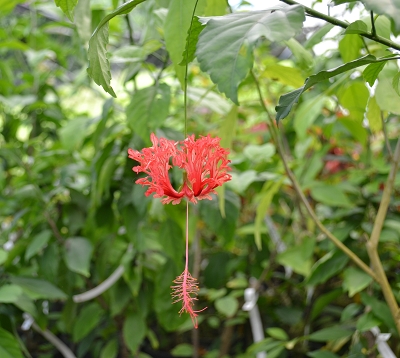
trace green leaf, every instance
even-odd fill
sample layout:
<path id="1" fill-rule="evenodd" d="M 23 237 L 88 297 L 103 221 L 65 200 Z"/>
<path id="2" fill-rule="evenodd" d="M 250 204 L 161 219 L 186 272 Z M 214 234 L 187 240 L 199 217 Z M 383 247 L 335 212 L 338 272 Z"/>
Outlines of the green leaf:
<path id="1" fill-rule="evenodd" d="M 176 357 L 192 357 L 193 355 L 194 350 L 192 345 L 184 343 L 178 345 L 171 350 L 171 354 Z"/>
<path id="2" fill-rule="evenodd" d="M 255 224 L 255 229 L 254 233 L 255 241 L 258 249 L 261 250 L 262 245 L 261 234 L 261 230 L 265 215 L 268 211 L 270 205 L 274 196 L 277 192 L 281 186 L 283 182 L 283 178 L 276 182 L 270 181 L 265 183 L 262 190 L 262 196 L 259 205 L 257 206 Z"/>
<path id="3" fill-rule="evenodd" d="M 146 334 L 147 326 L 146 328 L 146 323 L 143 317 L 138 313 L 130 313 L 127 317 L 124 323 L 123 330 L 123 335 L 125 343 L 131 352 L 132 354 L 136 354 L 137 350 L 138 349 Z"/>
<path id="4" fill-rule="evenodd" d="M 73 21 L 73 11 L 78 2 L 78 0 L 55 0 L 55 3 L 57 7 L 60 7 L 67 17 L 72 21 Z"/>
<path id="5" fill-rule="evenodd" d="M 364 82 L 362 81 L 352 81 L 343 87 L 338 91 L 337 96 L 341 105 L 349 111 L 348 117 L 354 121 L 359 125 L 359 130 L 362 131 L 362 122 L 366 110 L 367 104 L 369 97 L 369 92 Z"/>
<path id="6" fill-rule="evenodd" d="M 381 110 L 385 110 L 392 113 L 396 114 L 400 114 L 400 94 L 397 93 L 393 87 L 393 83 L 394 79 L 386 78 L 380 78 L 377 86 L 375 92 L 376 101 Z"/>
<path id="7" fill-rule="evenodd" d="M 361 295 L 361 299 L 364 304 L 364 305 L 368 306 L 372 309 L 372 313 L 390 328 L 393 332 L 397 332 L 396 326 L 392 315 L 388 306 L 385 302 L 380 301 L 376 298 L 368 295 L 368 294 L 362 292 Z"/>
<path id="8" fill-rule="evenodd" d="M 303 45 L 305 49 L 311 49 L 316 45 L 322 42 L 323 37 L 326 35 L 331 31 L 334 26 L 333 24 L 327 23 L 311 35 L 311 36 Z"/>
<path id="9" fill-rule="evenodd" d="M 373 327 L 375 327 L 381 324 L 381 321 L 375 317 L 375 316 L 372 312 L 368 312 L 359 317 L 357 321 L 356 327 L 358 331 L 363 332 L 370 330 Z"/>
<path id="10" fill-rule="evenodd" d="M 175 67 L 176 72 L 181 84 L 183 84 L 184 68 L 178 66 L 182 61 L 182 55 L 184 53 L 187 42 L 187 37 L 189 28 L 192 21 L 193 11 L 197 0 L 171 0 L 169 5 L 168 12 L 164 26 L 164 35 L 166 48 Z M 191 52 L 193 50 L 191 47 L 196 45 L 196 35 L 197 31 L 201 31 L 201 27 L 199 26 L 197 18 L 193 20 L 196 30 L 190 37 L 190 43 L 189 47 Z M 186 53 L 183 57 L 186 60 Z"/>
<path id="11" fill-rule="evenodd" d="M 259 145 L 255 145 L 251 144 L 246 146 L 243 150 L 243 154 L 251 161 L 255 163 L 269 162 L 275 153 L 276 152 L 275 147 L 272 143 L 265 143 L 267 144 Z"/>
<path id="12" fill-rule="evenodd" d="M 353 297 L 357 293 L 361 291 L 369 285 L 372 281 L 372 277 L 365 273 L 359 269 L 354 267 L 349 267 L 344 271 L 344 275 L 343 288 L 344 290 L 349 292 L 349 297 Z"/>
<path id="13" fill-rule="evenodd" d="M 34 236 L 32 240 L 28 246 L 26 251 L 25 254 L 25 260 L 28 260 L 35 255 L 45 247 L 50 239 L 52 235 L 51 231 L 49 230 L 45 230 Z"/>
<path id="14" fill-rule="evenodd" d="M 380 108 L 377 103 L 375 95 L 374 97 L 370 97 L 368 102 L 367 109 L 367 117 L 371 131 L 374 133 L 380 132 L 382 129 L 381 109 Z"/>
<path id="15" fill-rule="evenodd" d="M 305 19 L 303 6 L 281 6 L 266 8 L 274 12 L 265 11 L 240 12 L 219 17 L 200 18 L 201 22 L 206 25 L 199 37 L 196 53 L 201 69 L 209 74 L 212 80 L 225 95 L 238 105 L 237 88 L 247 75 L 253 64 L 253 48 L 260 37 L 264 37 L 270 41 L 282 41 L 290 39 L 302 28 L 302 24 Z"/>
<path id="16" fill-rule="evenodd" d="M 291 267 L 295 272 L 300 274 L 304 276 L 308 276 L 311 271 L 312 262 L 311 260 L 315 243 L 315 240 L 309 238 L 305 238 L 300 245 L 298 245 L 289 248 L 285 251 L 278 254 L 277 258 L 277 262 L 282 265 Z"/>
<path id="17" fill-rule="evenodd" d="M 111 339 L 113 340 L 109 340 L 108 342 L 101 351 L 100 356 L 100 358 L 116 358 L 118 353 L 118 341 L 115 339 Z"/>
<path id="18" fill-rule="evenodd" d="M 18 276 L 11 276 L 10 279 L 11 282 L 21 287 L 28 296 L 33 299 L 66 299 L 67 295 L 55 286 L 49 282 L 44 280 L 34 278 L 30 278 Z"/>
<path id="19" fill-rule="evenodd" d="M 267 334 L 273 338 L 277 339 L 278 340 L 285 341 L 289 340 L 289 336 L 287 334 L 283 329 L 276 327 L 271 327 L 266 330 Z"/>
<path id="20" fill-rule="evenodd" d="M 325 307 L 330 303 L 337 298 L 342 295 L 342 291 L 341 289 L 337 289 L 332 291 L 325 294 L 323 294 L 316 299 L 312 307 L 311 316 L 311 320 L 313 320 L 318 317 Z"/>
<path id="21" fill-rule="evenodd" d="M 299 106 L 295 114 L 293 126 L 300 140 L 306 138 L 308 128 L 311 126 L 321 113 L 326 101 L 326 97 L 319 95 L 302 102 Z"/>
<path id="22" fill-rule="evenodd" d="M 7 259 L 8 255 L 7 251 L 4 250 L 0 248 L 0 265 L 4 265 L 3 264 Z"/>
<path id="23" fill-rule="evenodd" d="M 67 266 L 70 270 L 74 272 L 79 273 L 87 277 L 91 276 L 89 270 L 90 262 L 93 250 L 93 247 L 89 240 L 81 237 L 77 237 L 73 238 L 70 238 L 65 241 L 65 247 L 64 258 Z"/>
<path id="24" fill-rule="evenodd" d="M 349 259 L 346 255 L 339 251 L 331 252 L 327 254 L 323 257 L 313 266 L 311 274 L 307 281 L 307 285 L 315 285 L 326 282 L 330 278 L 342 270 L 346 265 Z"/>
<path id="25" fill-rule="evenodd" d="M 14 335 L 13 335 L 8 331 L 0 327 L 0 356 L 3 358 L 23 358 L 23 355 L 20 349 L 18 341 Z"/>
<path id="26" fill-rule="evenodd" d="M 93 330 L 98 326 L 105 312 L 101 308 L 97 303 L 89 303 L 81 309 L 73 327 L 72 336 L 74 342 L 79 342 L 84 338 Z"/>
<path id="27" fill-rule="evenodd" d="M 339 326 L 335 326 L 333 327 L 325 328 L 311 334 L 308 338 L 308 339 L 312 341 L 323 342 L 346 338 L 351 337 L 353 333 L 354 332 L 350 330 Z"/>
<path id="28" fill-rule="evenodd" d="M 327 205 L 333 206 L 344 207 L 348 208 L 349 207 L 353 207 L 354 203 L 351 202 L 347 196 L 341 189 L 340 187 L 323 183 L 315 183 L 310 189 L 311 195 L 315 200 Z"/>
<path id="29" fill-rule="evenodd" d="M 343 62 L 346 63 L 358 59 L 359 55 L 360 55 L 360 51 L 363 45 L 362 41 L 359 35 L 345 35 L 339 42 L 339 49 Z"/>
<path id="30" fill-rule="evenodd" d="M 7 284 L 0 287 L 0 302 L 5 303 L 13 303 L 17 300 L 19 296 L 23 294 L 23 291 L 21 287 L 17 285 L 13 284 Z"/>
<path id="31" fill-rule="evenodd" d="M 298 102 L 301 95 L 304 91 L 308 89 L 312 86 L 317 83 L 328 79 L 337 75 L 351 70 L 358 67 L 372 63 L 384 61 L 389 60 L 386 58 L 381 58 L 377 59 L 372 55 L 367 55 L 355 60 L 347 63 L 330 70 L 322 71 L 318 72 L 318 73 L 307 78 L 305 82 L 303 87 L 300 88 L 281 96 L 279 100 L 279 104 L 275 109 L 277 113 L 276 119 L 279 120 L 285 118 L 289 113 L 293 105 Z"/>
<path id="32" fill-rule="evenodd" d="M 339 356 L 334 353 L 333 353 L 329 351 L 325 351 L 319 350 L 320 351 L 316 351 L 308 353 L 307 354 L 308 356 L 312 358 L 340 358 Z"/>
<path id="33" fill-rule="evenodd" d="M 218 312 L 229 318 L 229 317 L 233 317 L 237 311 L 239 307 L 239 303 L 238 303 L 237 299 L 231 296 L 224 296 L 226 297 L 218 298 L 215 302 L 215 306 Z"/>
<path id="34" fill-rule="evenodd" d="M 205 10 L 205 16 L 221 16 L 226 14 L 227 10 L 227 4 L 226 0 L 207 0 L 207 2 Z"/>
<path id="35" fill-rule="evenodd" d="M 87 129 L 90 123 L 91 118 L 85 117 L 83 118 L 75 118 L 67 122 L 58 132 L 60 137 L 61 145 L 66 149 L 70 151 L 76 150 L 81 144 L 85 137 L 87 133 Z"/>
<path id="36" fill-rule="evenodd" d="M 356 21 L 350 24 L 346 29 L 344 33 L 347 34 L 356 34 L 367 33 L 368 31 L 368 26 L 364 22 L 360 20 L 356 20 Z"/>
<path id="37" fill-rule="evenodd" d="M 97 84 L 103 87 L 103 89 L 114 97 L 116 97 L 116 95 L 110 84 L 111 80 L 110 64 L 107 55 L 107 49 L 106 49 L 109 39 L 109 21 L 116 16 L 129 13 L 134 8 L 146 0 L 132 0 L 125 3 L 119 7 L 110 14 L 104 17 L 100 22 L 94 32 L 89 42 L 88 56 L 89 60 L 89 66 L 87 70 L 88 74 L 95 82 Z"/>
<path id="38" fill-rule="evenodd" d="M 133 131 L 140 135 L 145 141 L 149 140 L 150 133 L 163 124 L 169 113 L 170 97 L 170 87 L 163 83 L 156 86 L 149 87 L 136 91 L 132 97 L 131 103 L 126 108 L 127 121 Z"/>
<path id="39" fill-rule="evenodd" d="M 371 86 L 374 84 L 379 74 L 382 70 L 387 62 L 382 62 L 378 63 L 374 63 L 370 64 L 364 69 L 363 73 L 363 77 L 367 83 Z"/>
<path id="40" fill-rule="evenodd" d="M 194 18 L 193 16 L 191 28 L 189 28 L 188 33 L 186 40 L 186 45 L 184 50 L 182 54 L 182 61 L 178 63 L 180 64 L 178 65 L 184 66 L 188 63 L 192 62 L 194 60 L 195 56 L 196 48 L 198 40 L 199 35 L 204 28 L 203 24 L 199 21 L 199 18 L 195 16 Z"/>
<path id="41" fill-rule="evenodd" d="M 85 44 L 89 41 L 91 34 L 91 20 L 92 14 L 90 4 L 90 0 L 79 0 L 75 8 L 74 15 L 76 28 L 79 36 Z"/>
<path id="42" fill-rule="evenodd" d="M 264 77 L 272 79 L 286 85 L 291 86 L 295 88 L 301 86 L 304 82 L 304 78 L 301 74 L 300 69 L 296 68 L 285 66 L 278 64 L 268 64 L 260 77 Z"/>
<path id="43" fill-rule="evenodd" d="M 291 51 L 295 58 L 297 59 L 298 65 L 300 68 L 306 71 L 310 69 L 313 65 L 313 55 L 301 45 L 298 41 L 293 38 L 292 38 L 285 42 L 288 47 Z"/>
<path id="44" fill-rule="evenodd" d="M 400 34 L 400 4 L 398 0 L 384 0 L 380 1 L 372 0 L 360 0 L 364 4 L 368 10 L 372 10 L 377 14 L 381 14 L 386 15 L 393 20 L 393 29 L 396 36 Z"/>
<path id="45" fill-rule="evenodd" d="M 398 72 L 393 78 L 392 84 L 393 88 L 398 95 L 400 96 L 400 72 Z"/>

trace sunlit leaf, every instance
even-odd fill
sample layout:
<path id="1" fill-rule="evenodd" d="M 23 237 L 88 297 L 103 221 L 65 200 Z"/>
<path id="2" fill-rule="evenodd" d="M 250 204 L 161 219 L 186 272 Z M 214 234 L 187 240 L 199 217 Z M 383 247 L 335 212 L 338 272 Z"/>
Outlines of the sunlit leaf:
<path id="1" fill-rule="evenodd" d="M 318 73 L 307 78 L 305 82 L 303 87 L 300 88 L 281 96 L 279 99 L 279 104 L 274 108 L 277 112 L 276 120 L 284 119 L 289 113 L 295 103 L 297 103 L 301 95 L 304 91 L 308 89 L 312 86 L 317 83 L 328 79 L 337 75 L 351 70 L 355 68 L 373 63 L 384 61 L 388 61 L 388 58 L 381 58 L 377 59 L 374 55 L 367 55 L 355 60 L 347 63 L 330 70 L 325 70 Z"/>
<path id="2" fill-rule="evenodd" d="M 87 277 L 90 276 L 89 268 L 90 264 L 90 260 L 93 252 L 93 247 L 89 240 L 81 237 L 76 237 L 74 238 L 70 238 L 65 241 L 65 253 L 64 257 L 67 265 L 70 270 L 81 274 Z"/>
<path id="3" fill-rule="evenodd" d="M 23 358 L 23 355 L 20 349 L 18 341 L 15 336 L 8 331 L 0 327 L 0 356 L 3 358 Z"/>
<path id="4" fill-rule="evenodd" d="M 70 20 L 73 21 L 73 11 L 78 2 L 78 0 L 55 0 L 55 2 L 56 6 L 60 7 Z"/>
<path id="5" fill-rule="evenodd" d="M 362 21 L 360 20 L 356 20 L 358 21 L 353 22 L 346 28 L 345 33 L 346 34 L 357 34 L 366 33 L 368 32 L 368 28 L 366 24 Z"/>
<path id="6" fill-rule="evenodd" d="M 122 5 L 101 20 L 94 32 L 89 42 L 88 56 L 89 60 L 89 66 L 87 70 L 88 74 L 95 82 L 97 84 L 103 87 L 103 89 L 114 97 L 116 97 L 116 94 L 110 84 L 111 80 L 110 64 L 108 59 L 107 48 L 109 37 L 109 21 L 116 16 L 128 13 L 145 0 L 131 0 Z"/>
<path id="7" fill-rule="evenodd" d="M 221 92 L 225 93 L 234 103 L 238 104 L 237 90 L 239 85 L 244 79 L 253 65 L 253 49 L 258 39 L 264 37 L 270 41 L 282 41 L 290 39 L 300 30 L 305 19 L 303 6 L 283 6 L 272 7 L 263 11 L 241 12 L 219 17 L 200 18 L 201 22 L 206 25 L 199 37 L 196 54 L 202 70 L 208 73 Z"/>
<path id="8" fill-rule="evenodd" d="M 344 275 L 343 288 L 344 290 L 348 291 L 349 297 L 353 297 L 357 293 L 361 291 L 369 285 L 372 281 L 372 277 L 367 274 L 359 269 L 353 267 L 349 267 L 344 271 Z"/>

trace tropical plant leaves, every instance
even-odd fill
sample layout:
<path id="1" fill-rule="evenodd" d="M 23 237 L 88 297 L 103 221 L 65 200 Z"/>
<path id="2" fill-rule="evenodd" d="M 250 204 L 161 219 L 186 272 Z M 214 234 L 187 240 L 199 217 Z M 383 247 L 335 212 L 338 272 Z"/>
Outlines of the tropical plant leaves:
<path id="1" fill-rule="evenodd" d="M 305 19 L 303 6 L 292 6 L 282 5 L 280 6 L 272 7 L 264 11 L 241 12 L 219 17 L 200 17 L 199 21 L 206 25 L 199 36 L 196 53 L 201 69 L 209 74 L 212 80 L 225 95 L 238 105 L 237 91 L 239 84 L 243 81 L 253 64 L 253 55 L 252 51 L 256 43 L 262 36 L 271 41 L 280 41 L 289 40 L 300 30 Z"/>
<path id="2" fill-rule="evenodd" d="M 89 41 L 88 57 L 89 61 L 89 66 L 87 70 L 88 75 L 94 80 L 96 84 L 103 87 L 103 89 L 114 97 L 116 97 L 116 94 L 110 84 L 111 80 L 110 64 L 108 59 L 106 47 L 109 41 L 109 21 L 116 16 L 129 13 L 134 8 L 146 0 L 131 0 L 120 6 L 114 11 L 102 19 L 92 35 L 91 39 Z"/>
<path id="3" fill-rule="evenodd" d="M 61 9 L 67 16 L 72 22 L 73 20 L 73 11 L 78 2 L 78 0 L 55 0 L 56 7 L 57 6 L 61 8 Z"/>
<path id="4" fill-rule="evenodd" d="M 346 72 L 355 68 L 373 63 L 378 63 L 387 61 L 393 58 L 377 58 L 372 55 L 367 55 L 330 70 L 321 71 L 307 78 L 303 86 L 280 97 L 279 100 L 278 106 L 275 107 L 276 113 L 277 111 L 276 120 L 278 121 L 285 118 L 290 112 L 294 104 L 297 103 L 302 93 L 308 89 L 312 86 L 317 83 L 328 79 L 342 73 Z"/>
<path id="5" fill-rule="evenodd" d="M 163 123 L 163 122 L 167 117 L 169 112 L 170 98 L 170 87 L 167 85 L 162 83 L 157 86 L 152 86 L 136 91 L 132 97 L 132 101 L 126 108 L 127 121 L 131 128 L 145 140 L 148 140 L 150 133 Z"/>

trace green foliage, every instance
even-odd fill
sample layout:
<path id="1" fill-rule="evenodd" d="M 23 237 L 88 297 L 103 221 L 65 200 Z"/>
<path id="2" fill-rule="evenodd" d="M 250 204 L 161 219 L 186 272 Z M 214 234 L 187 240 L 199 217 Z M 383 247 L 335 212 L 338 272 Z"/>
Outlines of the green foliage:
<path id="1" fill-rule="evenodd" d="M 221 17 L 199 18 L 205 27 L 199 36 L 196 53 L 201 69 L 209 74 L 212 80 L 224 94 L 238 105 L 237 90 L 240 83 L 245 79 L 253 64 L 253 49 L 257 41 L 263 36 L 270 41 L 282 41 L 290 39 L 299 31 L 305 18 L 303 8 L 299 6 L 280 6 L 282 7 L 266 9 L 273 12 L 264 11 L 245 13 L 235 13 L 228 16 Z M 224 47 L 224 51 L 219 50 Z"/>
<path id="2" fill-rule="evenodd" d="M 276 6 L 266 11 L 251 11 L 245 1 L 231 12 L 225 0 L 200 0 L 194 12 L 195 1 L 168 0 L 100 1 L 0 1 L 0 319 L 0 357 L 56 357 L 60 355 L 49 334 L 63 342 L 78 357 L 123 357 L 192 356 L 196 350 L 208 358 L 216 357 L 225 349 L 225 356 L 244 358 L 266 351 L 269 358 L 298 357 L 334 358 L 380 354 L 369 339 L 373 326 L 392 336 L 387 342 L 397 357 L 400 351 L 396 323 L 379 284 L 357 266 L 321 232 L 307 210 L 314 210 L 319 221 L 370 268 L 366 242 L 372 231 L 399 133 L 400 73 L 394 48 L 361 36 L 372 31 L 371 19 L 358 19 L 337 36 L 328 23 L 301 37 L 304 18 L 303 6 Z M 189 207 L 189 270 L 197 276 L 200 292 L 193 308 L 199 312 L 199 344 L 192 340 L 192 321 L 186 313 L 179 314 L 181 304 L 171 304 L 171 282 L 183 271 L 185 263 L 185 205 L 163 205 L 135 181 L 142 177 L 131 170 L 137 163 L 127 158 L 127 148 L 139 150 L 150 145 L 150 133 L 176 141 L 183 140 L 184 116 L 182 89 L 186 64 L 188 76 L 188 134 L 220 136 L 222 146 L 229 149 L 232 180 L 218 190 L 218 195 Z M 400 178 L 397 172 L 377 250 L 393 292 L 398 300 L 399 187 Z M 266 338 L 254 344 L 249 334 L 250 314 L 242 309 L 245 288 L 257 285 L 257 306 Z M 394 12 L 388 13 L 382 4 L 375 5 L 374 23 L 378 36 L 393 40 L 398 23 Z M 302 204 L 279 156 L 283 154 L 310 206 Z M 181 187 L 183 172 L 175 167 L 168 172 L 174 189 Z M 294 109 L 292 118 L 276 127 L 269 120 L 277 106 L 277 121 Z M 321 47 L 329 38 L 337 45 L 325 53 Z M 91 78 L 114 98 L 110 98 L 88 79 L 85 67 Z M 356 2 L 336 0 L 350 10 Z M 272 139 L 278 133 L 281 145 Z"/>

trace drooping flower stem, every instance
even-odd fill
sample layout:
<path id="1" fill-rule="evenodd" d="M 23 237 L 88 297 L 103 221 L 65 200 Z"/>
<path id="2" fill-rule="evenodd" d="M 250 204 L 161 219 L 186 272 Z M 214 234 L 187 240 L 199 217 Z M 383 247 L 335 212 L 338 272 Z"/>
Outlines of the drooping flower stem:
<path id="1" fill-rule="evenodd" d="M 202 310 L 194 310 L 194 303 L 197 299 L 197 296 L 199 289 L 196 278 L 192 277 L 190 273 L 188 268 L 189 254 L 189 214 L 189 204 L 187 201 L 186 216 L 186 255 L 185 268 L 181 275 L 180 275 L 173 281 L 172 292 L 173 303 L 176 303 L 182 301 L 182 307 L 179 312 L 181 315 L 184 311 L 189 314 L 192 320 L 194 328 L 198 327 L 197 317 L 199 312 L 201 312 L 207 308 L 203 308 Z"/>

